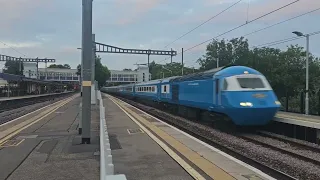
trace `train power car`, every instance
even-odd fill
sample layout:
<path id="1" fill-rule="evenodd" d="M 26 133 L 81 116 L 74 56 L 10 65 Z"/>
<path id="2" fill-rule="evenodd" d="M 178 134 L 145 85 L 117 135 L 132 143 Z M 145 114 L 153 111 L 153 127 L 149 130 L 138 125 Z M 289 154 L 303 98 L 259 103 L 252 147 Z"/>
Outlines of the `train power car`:
<path id="1" fill-rule="evenodd" d="M 238 126 L 248 126 L 265 125 L 273 119 L 280 107 L 280 103 L 267 80 L 261 73 L 251 68 L 243 66 L 231 66 L 218 68 L 203 72 L 189 75 L 145 82 L 133 85 L 135 91 L 129 95 L 145 101 L 156 101 L 162 103 L 167 108 L 174 109 L 180 114 L 186 115 L 199 120 L 212 115 L 217 115 L 227 120 L 231 121 Z M 106 87 L 105 92 L 110 92 L 113 87 Z M 123 96 L 125 92 L 117 91 L 117 95 Z M 211 118 L 213 121 L 215 118 Z"/>

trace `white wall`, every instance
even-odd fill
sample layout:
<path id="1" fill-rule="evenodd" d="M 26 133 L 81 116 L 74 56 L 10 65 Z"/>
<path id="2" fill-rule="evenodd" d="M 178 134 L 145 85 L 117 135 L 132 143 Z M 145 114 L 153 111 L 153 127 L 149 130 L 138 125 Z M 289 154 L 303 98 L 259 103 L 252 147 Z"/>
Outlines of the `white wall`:
<path id="1" fill-rule="evenodd" d="M 34 63 L 23 62 L 24 69 L 23 74 L 26 77 L 33 78 L 37 78 L 37 65 L 38 64 Z"/>

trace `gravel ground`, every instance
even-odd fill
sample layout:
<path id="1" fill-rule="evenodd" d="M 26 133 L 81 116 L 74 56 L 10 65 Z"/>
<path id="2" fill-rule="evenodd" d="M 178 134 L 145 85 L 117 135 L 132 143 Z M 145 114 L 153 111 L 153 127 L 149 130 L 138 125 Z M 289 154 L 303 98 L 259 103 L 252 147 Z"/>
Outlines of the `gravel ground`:
<path id="1" fill-rule="evenodd" d="M 56 98 L 52 101 L 47 101 L 38 103 L 31 105 L 29 105 L 15 109 L 7 111 L 0 113 L 0 125 L 15 119 L 29 113 L 34 111 L 38 109 L 53 103 L 58 101 L 66 97 L 66 96 L 62 97 Z"/>
<path id="2" fill-rule="evenodd" d="M 140 104 L 137 106 L 151 114 L 160 116 L 167 121 L 177 125 L 178 126 L 195 133 L 205 138 L 229 148 L 247 157 L 249 157 L 261 163 L 274 168 L 292 176 L 299 179 L 310 180 L 320 179 L 320 167 L 314 164 L 300 160 L 273 150 L 247 141 L 235 136 L 225 133 L 219 131 L 209 127 L 175 116 L 169 114 Z"/>
<path id="3" fill-rule="evenodd" d="M 244 136 L 264 143 L 275 147 L 301 155 L 308 158 L 316 160 L 320 162 L 320 153 L 309 150 L 298 145 L 296 145 L 281 141 L 282 140 L 273 139 L 268 137 L 264 137 L 259 135 L 248 134 L 246 135 L 242 135 Z"/>
<path id="4" fill-rule="evenodd" d="M 266 134 L 271 136 L 276 137 L 290 141 L 292 141 L 303 145 L 312 147 L 318 149 L 319 153 L 320 151 L 320 145 L 306 141 L 301 140 L 292 138 L 282 135 L 276 134 L 271 132 L 261 131 L 261 133 Z"/>

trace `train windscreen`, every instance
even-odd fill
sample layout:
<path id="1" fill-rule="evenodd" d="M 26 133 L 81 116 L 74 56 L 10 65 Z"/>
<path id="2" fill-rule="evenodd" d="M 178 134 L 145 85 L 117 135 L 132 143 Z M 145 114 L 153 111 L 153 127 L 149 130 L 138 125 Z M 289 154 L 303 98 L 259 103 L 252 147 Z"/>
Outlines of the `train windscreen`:
<path id="1" fill-rule="evenodd" d="M 258 88 L 265 88 L 265 86 L 261 78 L 246 78 L 240 77 L 242 78 L 237 78 L 238 82 L 242 89 L 243 88 L 255 89 Z"/>

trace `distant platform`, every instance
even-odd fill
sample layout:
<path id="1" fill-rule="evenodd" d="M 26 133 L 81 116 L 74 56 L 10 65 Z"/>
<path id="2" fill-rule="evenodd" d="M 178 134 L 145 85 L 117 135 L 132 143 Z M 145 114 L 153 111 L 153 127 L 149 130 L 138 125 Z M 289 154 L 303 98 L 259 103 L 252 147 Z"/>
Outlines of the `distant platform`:
<path id="1" fill-rule="evenodd" d="M 276 115 L 274 119 L 274 121 L 290 124 L 293 124 L 297 125 L 302 126 L 313 128 L 320 129 L 320 116 L 307 115 L 303 114 L 286 112 L 279 111 Z"/>
<path id="2" fill-rule="evenodd" d="M 20 96 L 8 97 L 0 97 L 0 101 L 7 101 L 11 100 L 24 99 L 39 97 L 49 96 L 53 95 L 64 94 L 72 92 L 73 91 L 66 91 L 68 92 L 54 93 L 49 93 L 45 94 L 33 95 Z"/>

